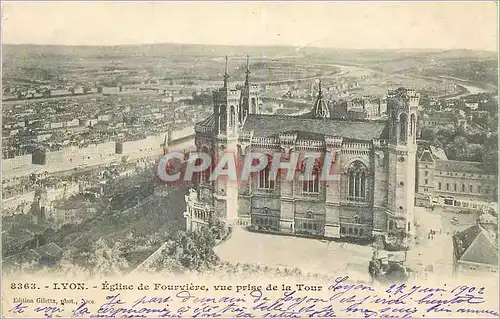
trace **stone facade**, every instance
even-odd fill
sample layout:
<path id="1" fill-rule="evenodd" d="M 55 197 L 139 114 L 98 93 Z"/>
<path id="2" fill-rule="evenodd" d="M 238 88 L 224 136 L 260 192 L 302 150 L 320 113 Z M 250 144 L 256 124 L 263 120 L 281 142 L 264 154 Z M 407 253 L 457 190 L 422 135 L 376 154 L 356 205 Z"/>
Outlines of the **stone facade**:
<path id="1" fill-rule="evenodd" d="M 497 202 L 497 176 L 484 171 L 482 163 L 450 160 L 443 158 L 431 150 L 425 150 L 419 158 L 418 163 L 418 179 L 417 183 L 418 193 L 427 199 L 429 205 L 439 205 L 449 209 L 472 210 L 482 210 L 490 205 L 488 204 Z"/>
<path id="2" fill-rule="evenodd" d="M 387 100 L 375 97 L 364 96 L 363 98 L 357 98 L 345 100 L 332 101 L 330 114 L 332 119 L 362 120 L 369 119 L 378 119 L 387 114 Z"/>
<path id="3" fill-rule="evenodd" d="M 186 219 L 188 230 L 207 223 L 210 214 L 216 214 L 230 224 L 249 226 L 257 230 L 331 238 L 370 238 L 376 235 L 407 234 L 412 232 L 414 212 L 417 108 L 419 96 L 415 91 L 402 88 L 389 92 L 387 99 L 389 116 L 387 121 L 341 121 L 330 118 L 326 103 L 322 99 L 321 88 L 311 113 L 299 116 L 260 115 L 261 100 L 258 87 L 249 83 L 247 69 L 247 79 L 241 91 L 229 89 L 227 70 L 224 79 L 224 87 L 214 92 L 214 112 L 210 117 L 196 125 L 196 149 L 201 152 L 208 152 L 213 158 L 229 152 L 241 159 L 250 152 L 259 152 L 268 154 L 281 153 L 286 159 L 297 155 L 299 165 L 305 162 L 307 154 L 319 153 L 321 164 L 327 155 L 332 161 L 332 171 L 340 178 L 324 181 L 315 177 L 312 181 L 286 180 L 279 177 L 275 180 L 268 179 L 268 169 L 252 175 L 249 181 L 243 182 L 221 181 L 207 182 L 209 170 L 202 173 L 193 193 L 186 197 L 187 205 Z"/>

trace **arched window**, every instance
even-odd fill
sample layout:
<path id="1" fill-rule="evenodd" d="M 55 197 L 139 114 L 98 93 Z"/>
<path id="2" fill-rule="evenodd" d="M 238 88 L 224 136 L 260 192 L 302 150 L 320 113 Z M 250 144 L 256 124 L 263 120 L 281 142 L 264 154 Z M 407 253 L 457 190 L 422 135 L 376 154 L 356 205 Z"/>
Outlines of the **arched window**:
<path id="1" fill-rule="evenodd" d="M 268 155 L 268 165 L 263 169 L 259 171 L 258 176 L 259 177 L 258 182 L 258 188 L 263 189 L 274 189 L 275 187 L 274 179 L 270 177 L 271 161 L 272 157 Z"/>
<path id="2" fill-rule="evenodd" d="M 269 177 L 269 171 L 266 166 L 266 168 L 260 171 L 259 172 L 259 185 L 258 183 L 259 188 L 268 188 L 267 185 L 268 185 Z"/>
<path id="3" fill-rule="evenodd" d="M 360 219 L 359 216 L 355 215 L 357 216 L 354 216 L 354 222 L 355 224 L 359 224 L 360 223 Z"/>
<path id="4" fill-rule="evenodd" d="M 472 193 L 473 191 L 473 187 L 471 184 L 469 187 L 469 192 Z"/>
<path id="5" fill-rule="evenodd" d="M 235 107 L 232 105 L 231 104 L 229 118 L 230 119 L 229 124 L 230 127 L 234 127 L 235 125 Z"/>
<path id="6" fill-rule="evenodd" d="M 393 112 L 391 117 L 392 129 L 392 134 L 393 138 L 391 139 L 395 140 L 397 137 L 397 130 L 398 126 L 396 120 L 396 116 Z"/>
<path id="7" fill-rule="evenodd" d="M 477 188 L 477 193 L 481 193 L 481 187 L 479 184 Z"/>
<path id="8" fill-rule="evenodd" d="M 407 118 L 406 114 L 401 114 L 399 120 L 399 138 L 400 142 L 406 142 L 407 136 Z"/>
<path id="9" fill-rule="evenodd" d="M 312 173 L 312 177 L 304 177 L 306 178 L 303 182 L 302 189 L 303 193 L 319 193 L 320 168 L 320 165 L 318 161 L 316 161 L 313 167 Z"/>
<path id="10" fill-rule="evenodd" d="M 256 99 L 254 98 L 251 99 L 252 107 L 252 114 L 256 114 L 257 112 L 257 110 Z"/>
<path id="11" fill-rule="evenodd" d="M 462 184 L 462 192 L 465 192 L 465 186 L 466 185 Z"/>
<path id="12" fill-rule="evenodd" d="M 455 182 L 454 187 L 454 191 L 457 191 L 457 185 Z"/>
<path id="13" fill-rule="evenodd" d="M 249 113 L 249 109 L 248 98 L 244 97 L 242 101 L 242 109 L 240 113 L 240 122 L 243 122 L 245 119 L 248 113 Z"/>
<path id="14" fill-rule="evenodd" d="M 359 201 L 366 201 L 367 199 L 366 189 L 367 179 L 367 170 L 365 165 L 359 161 L 354 161 L 350 166 L 347 173 L 348 181 L 347 189 L 348 200 Z"/>
<path id="15" fill-rule="evenodd" d="M 211 170 L 211 166 L 210 166 L 202 172 L 201 177 L 201 183 L 203 183 L 208 184 L 210 181 Z M 204 146 L 202 149 L 202 153 L 207 154 L 211 154 L 209 151 L 208 147 Z"/>
<path id="16" fill-rule="evenodd" d="M 394 223 L 391 219 L 389 222 L 389 228 L 390 230 L 394 229 Z"/>
<path id="17" fill-rule="evenodd" d="M 410 119 L 410 136 L 412 136 L 414 142 L 416 139 L 416 119 L 415 114 L 411 114 Z"/>
<path id="18" fill-rule="evenodd" d="M 225 105 L 220 105 L 219 112 L 219 130 L 221 131 L 225 131 L 225 129 L 227 121 L 226 122 L 227 118 L 226 107 Z"/>
<path id="19" fill-rule="evenodd" d="M 438 185 L 438 189 L 441 190 L 442 186 L 441 182 L 439 182 Z"/>
<path id="20" fill-rule="evenodd" d="M 446 183 L 446 191 L 449 191 L 449 183 Z"/>

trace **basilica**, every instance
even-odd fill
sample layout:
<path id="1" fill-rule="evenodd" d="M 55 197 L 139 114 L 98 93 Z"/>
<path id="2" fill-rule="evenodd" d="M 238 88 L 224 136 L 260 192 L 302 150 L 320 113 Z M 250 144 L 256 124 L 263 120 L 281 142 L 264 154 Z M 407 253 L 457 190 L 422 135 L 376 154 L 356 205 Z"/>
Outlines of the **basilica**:
<path id="1" fill-rule="evenodd" d="M 281 152 L 285 158 L 295 152 L 298 157 L 309 152 L 315 152 L 332 159 L 332 168 L 341 175 L 339 179 L 324 181 L 316 177 L 308 181 L 282 181 L 269 178 L 269 167 L 254 174 L 247 184 L 228 180 L 210 180 L 208 171 L 200 175 L 195 186 L 186 197 L 187 209 L 185 214 L 188 231 L 207 224 L 212 217 L 216 216 L 231 225 L 246 226 L 256 231 L 260 231 L 325 238 L 348 238 L 369 239 L 378 235 L 390 236 L 409 235 L 413 232 L 414 214 L 417 114 L 419 95 L 413 90 L 402 88 L 387 91 L 387 120 L 377 121 L 350 121 L 334 119 L 332 110 L 324 99 L 320 85 L 317 98 L 309 113 L 298 116 L 266 115 L 260 113 L 263 104 L 259 86 L 250 82 L 250 72 L 247 60 L 246 79 L 244 85 L 238 89 L 230 88 L 226 57 L 226 68 L 222 87 L 213 92 L 213 114 L 195 126 L 195 142 L 197 151 L 208 153 L 215 157 L 229 151 L 243 157 L 250 151 L 270 154 Z"/>

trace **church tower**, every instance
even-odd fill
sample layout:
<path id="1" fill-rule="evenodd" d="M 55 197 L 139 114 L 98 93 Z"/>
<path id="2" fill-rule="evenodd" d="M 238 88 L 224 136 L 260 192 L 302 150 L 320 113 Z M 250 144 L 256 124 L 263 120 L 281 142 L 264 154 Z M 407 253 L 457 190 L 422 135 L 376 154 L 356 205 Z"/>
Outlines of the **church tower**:
<path id="1" fill-rule="evenodd" d="M 237 90 L 229 88 L 228 59 L 226 55 L 225 68 L 225 72 L 223 77 L 224 81 L 223 87 L 213 92 L 214 109 L 213 113 L 215 117 L 214 128 L 214 132 L 218 135 L 229 135 L 237 133 L 239 112 L 238 113 L 239 93 Z"/>
<path id="2" fill-rule="evenodd" d="M 240 105 L 240 115 L 239 122 L 243 123 L 246 118 L 247 114 L 260 114 L 262 103 L 259 89 L 259 85 L 255 84 L 251 84 L 249 79 L 251 72 L 249 68 L 249 56 L 247 56 L 246 71 L 245 83 L 241 90 Z"/>
<path id="3" fill-rule="evenodd" d="M 213 92 L 214 108 L 213 154 L 213 166 L 212 170 L 217 169 L 215 165 L 221 164 L 224 159 L 231 155 L 234 159 L 237 154 L 238 135 L 240 114 L 239 110 L 240 94 L 239 90 L 229 88 L 228 59 L 226 55 L 223 87 Z M 238 198 L 238 187 L 236 180 L 232 180 L 226 176 L 220 175 L 213 183 L 213 187 L 212 191 L 213 195 L 214 211 L 223 219 L 231 223 L 237 221 L 238 212 L 237 208 Z M 224 169 L 231 170 L 231 166 L 227 165 Z"/>
<path id="4" fill-rule="evenodd" d="M 414 90 L 402 88 L 389 91 L 387 96 L 389 137 L 388 146 L 389 157 L 388 182 L 387 229 L 390 234 L 401 233 L 412 234 L 414 226 L 415 171 L 417 146 L 416 137 L 417 110 L 419 102 L 419 94 Z"/>

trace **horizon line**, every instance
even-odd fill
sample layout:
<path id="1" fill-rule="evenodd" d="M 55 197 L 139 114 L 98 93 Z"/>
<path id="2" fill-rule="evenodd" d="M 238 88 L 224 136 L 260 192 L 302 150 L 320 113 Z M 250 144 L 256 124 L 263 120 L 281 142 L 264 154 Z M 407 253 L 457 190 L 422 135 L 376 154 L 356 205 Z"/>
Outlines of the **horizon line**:
<path id="1" fill-rule="evenodd" d="M 288 44 L 281 44 L 277 45 L 269 44 L 257 44 L 253 45 L 241 44 L 213 44 L 191 43 L 169 42 L 156 42 L 154 43 L 138 43 L 134 44 L 130 43 L 120 44 L 66 44 L 44 43 L 2 43 L 2 45 L 19 46 L 30 46 L 73 47 L 106 47 L 110 48 L 115 47 L 123 47 L 127 46 L 129 47 L 161 45 L 172 45 L 201 46 L 224 47 L 256 47 L 254 48 L 271 47 L 296 48 L 300 49 L 307 48 L 322 49 L 326 50 L 330 49 L 339 50 L 364 51 L 395 51 L 399 50 L 430 51 L 466 51 L 481 52 L 498 53 L 498 50 L 496 51 L 485 49 L 461 48 L 434 48 L 430 47 L 420 48 L 416 47 L 392 48 L 352 48 L 329 46 L 307 46 Z"/>

